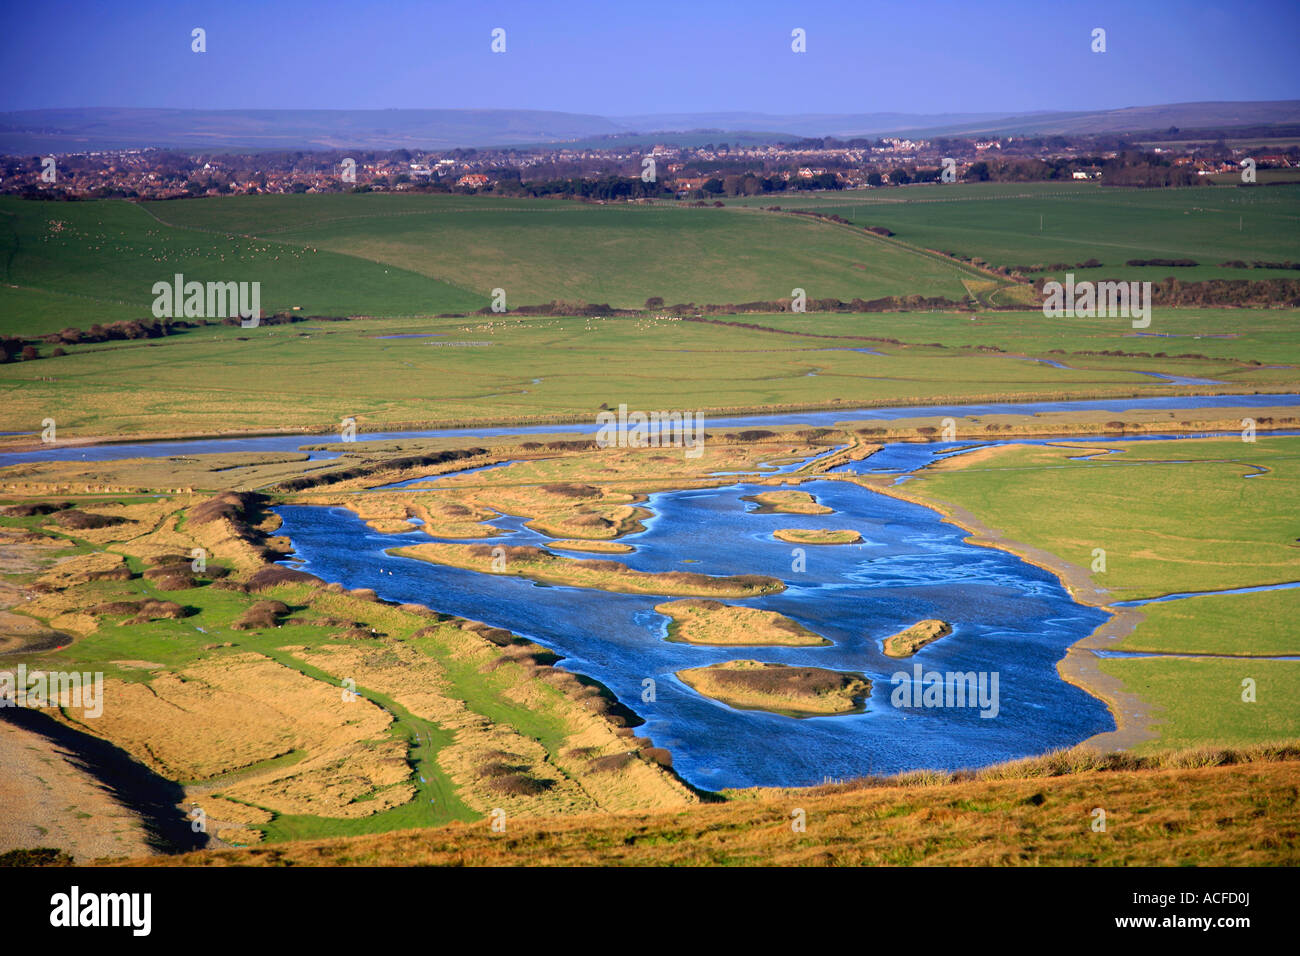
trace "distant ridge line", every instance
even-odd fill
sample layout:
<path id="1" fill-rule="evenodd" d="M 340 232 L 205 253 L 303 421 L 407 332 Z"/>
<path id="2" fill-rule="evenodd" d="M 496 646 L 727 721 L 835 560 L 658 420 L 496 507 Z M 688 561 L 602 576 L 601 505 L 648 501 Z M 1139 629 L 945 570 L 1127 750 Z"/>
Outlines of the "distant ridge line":
<path id="1" fill-rule="evenodd" d="M 766 114 L 753 112 L 669 113 L 610 117 L 576 112 L 494 109 L 253 110 L 198 110 L 110 107 L 21 110 L 0 113 L 0 152 L 17 155 L 153 148 L 217 152 L 300 151 L 489 148 L 702 132 L 716 133 L 721 140 L 741 134 L 748 142 L 830 136 L 844 138 L 891 135 L 935 136 L 1078 135 L 1164 131 L 1172 127 L 1189 130 L 1300 124 L 1300 100 L 1207 102 L 1136 106 L 1102 110 L 977 113 Z"/>

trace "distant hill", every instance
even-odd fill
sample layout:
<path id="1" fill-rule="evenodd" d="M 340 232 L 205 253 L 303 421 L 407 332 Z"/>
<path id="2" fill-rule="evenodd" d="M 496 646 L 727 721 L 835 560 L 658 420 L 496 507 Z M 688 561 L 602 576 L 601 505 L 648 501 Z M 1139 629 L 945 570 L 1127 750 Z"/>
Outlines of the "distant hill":
<path id="1" fill-rule="evenodd" d="M 612 119 L 625 128 L 642 131 L 729 130 L 774 130 L 793 136 L 836 136 L 840 137 L 877 136 L 902 129 L 993 122 L 1006 117 L 1007 113 L 953 114 L 916 114 L 893 112 L 854 114 L 810 114 L 788 115 L 747 112 L 720 112 L 716 113 L 683 113 L 618 116 Z"/>
<path id="2" fill-rule="evenodd" d="M 1093 134 L 1161 130 L 1176 127 L 1183 129 L 1205 129 L 1300 123 L 1300 100 L 1264 102 L 1207 102 L 1159 105 L 1084 112 L 1037 113 L 979 121 L 965 121 L 956 123 L 918 125 L 903 131 L 933 135 L 1014 135 Z"/>
<path id="3" fill-rule="evenodd" d="M 393 109 L 389 110 L 186 110 L 143 108 L 89 108 L 34 110 L 0 113 L 0 152 L 19 155 L 148 147 L 234 151 L 485 147 L 560 142 L 596 145 L 637 144 L 657 140 L 655 133 L 670 134 L 672 142 L 758 142 L 812 136 L 950 135 L 1079 134 L 1164 130 L 1168 128 L 1199 129 L 1300 123 L 1300 100 L 1266 102 L 1203 102 L 1067 112 L 943 114 L 880 113 L 783 115 L 748 112 L 650 114 L 607 117 L 587 114 L 526 110 Z"/>
<path id="4" fill-rule="evenodd" d="M 1289 124 L 1300 122 L 1300 100 L 1263 102 L 1207 102 L 1172 104 L 1089 111 L 1046 111 L 1021 114 L 999 113 L 973 114 L 912 114 L 900 113 L 775 115 L 756 113 L 722 113 L 672 114 L 613 117 L 616 122 L 639 130 L 779 130 L 803 136 L 876 137 L 889 134 L 960 135 L 1021 135 L 1094 134 L 1168 129 L 1171 125 L 1186 129 Z"/>
<path id="5" fill-rule="evenodd" d="M 427 148 L 431 149 L 566 140 L 627 131 L 623 126 L 600 116 L 528 110 L 189 110 L 139 108 L 78 108 L 0 113 L 0 152 L 11 154 L 84 151 L 155 146 L 180 149 L 262 151 L 283 149 L 294 150 Z"/>

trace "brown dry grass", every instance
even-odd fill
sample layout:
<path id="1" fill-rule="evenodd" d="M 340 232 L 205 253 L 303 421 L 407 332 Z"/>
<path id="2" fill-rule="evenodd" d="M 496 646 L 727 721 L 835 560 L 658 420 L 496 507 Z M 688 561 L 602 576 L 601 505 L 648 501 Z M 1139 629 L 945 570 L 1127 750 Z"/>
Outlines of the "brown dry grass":
<path id="1" fill-rule="evenodd" d="M 1243 866 L 1300 865 L 1300 747 L 1234 754 L 1237 762 L 1206 765 L 1195 756 L 1129 768 L 1100 769 L 1101 757 L 1055 776 L 996 775 L 958 782 L 916 781 L 906 785 L 843 787 L 828 791 L 757 791 L 750 799 L 655 814 L 589 816 L 509 821 L 506 834 L 492 834 L 487 821 L 400 833 L 139 861 L 132 865 L 798 865 L 888 865 Z M 795 833 L 790 823 L 794 809 L 806 811 L 806 832 Z M 1094 807 L 1107 811 L 1107 831 L 1092 831 Z"/>
<path id="2" fill-rule="evenodd" d="M 140 492 L 189 492 L 194 489 L 243 490 L 260 487 L 307 470 L 331 466 L 332 462 L 308 462 L 306 454 L 295 452 L 243 452 L 89 462 L 67 461 L 30 463 L 7 468 L 0 472 L 0 479 L 9 489 L 28 494 L 128 494 Z"/>
<path id="3" fill-rule="evenodd" d="M 861 709 L 863 699 L 870 693 L 871 682 L 861 674 L 810 667 L 800 667 L 749 660 L 735 660 L 708 666 L 678 671 L 676 676 L 698 693 L 738 708 L 766 710 L 798 717 L 822 716 L 855 712 Z"/>
<path id="4" fill-rule="evenodd" d="M 916 623 L 902 631 L 885 639 L 882 651 L 889 657 L 902 658 L 911 656 L 927 645 L 951 633 L 952 629 L 948 623 L 935 619 L 927 619 Z"/>
<path id="5" fill-rule="evenodd" d="M 536 581 L 565 586 L 589 588 L 623 593 L 666 594 L 693 596 L 749 597 L 780 592 L 785 585 L 775 578 L 753 575 L 713 576 L 686 572 L 639 572 L 615 561 L 571 559 L 531 547 L 501 546 L 500 552 L 504 557 L 504 571 L 496 571 L 492 546 L 443 543 L 427 543 L 392 550 L 393 554 L 485 573 L 501 573 L 525 577 Z"/>
<path id="6" fill-rule="evenodd" d="M 568 539 L 561 539 L 545 543 L 548 548 L 593 553 L 616 554 L 632 553 L 636 549 L 630 545 L 611 541 Z"/>
<path id="7" fill-rule="evenodd" d="M 823 529 L 777 529 L 772 533 L 778 540 L 798 544 L 823 545 L 854 544 L 862 541 L 862 536 L 858 531 L 846 529 L 841 530 Z"/>
<path id="8" fill-rule="evenodd" d="M 763 463 L 806 457 L 825 450 L 825 446 L 774 433 L 771 441 L 734 442 L 710 436 L 700 458 L 686 458 L 677 449 L 634 448 L 586 449 L 522 461 L 482 473 L 450 475 L 438 482 L 437 493 L 470 508 L 527 516 L 530 528 L 554 537 L 609 541 L 643 529 L 642 521 L 650 513 L 638 506 L 646 493 L 667 488 L 700 487 L 730 483 L 732 478 L 710 477 L 712 473 L 759 472 Z M 492 457 L 507 457 L 507 450 L 494 447 Z M 440 537 L 464 536 L 445 534 L 429 529 Z"/>
<path id="9" fill-rule="evenodd" d="M 177 781 L 209 780 L 245 768 L 255 768 L 221 792 L 229 797 L 283 813 L 307 813 L 330 817 L 366 816 L 411 798 L 404 744 L 384 735 L 392 719 L 382 709 L 365 701 L 344 702 L 338 690 L 253 653 L 238 653 L 196 663 L 182 671 L 155 673 L 147 684 L 114 680 L 105 682 L 103 714 L 96 719 L 81 719 L 75 709 L 68 712 L 69 719 L 85 730 L 111 740 L 159 774 Z M 297 752 L 305 755 L 292 765 L 258 769 L 254 765 Z"/>
<path id="10" fill-rule="evenodd" d="M 825 646 L 831 642 L 781 614 L 756 608 L 728 605 L 705 599 L 686 599 L 658 604 L 654 610 L 671 618 L 669 639 L 689 644 L 723 646 Z"/>
<path id="11" fill-rule="evenodd" d="M 817 515 L 833 513 L 833 509 L 817 503 L 813 495 L 807 492 L 790 490 L 786 491 L 762 492 L 751 496 L 746 496 L 743 500 L 752 501 L 759 505 L 756 513 L 779 513 Z"/>
<path id="12" fill-rule="evenodd" d="M 407 492 L 341 493 L 332 491 L 301 496 L 295 501 L 304 504 L 342 506 L 354 512 L 371 527 L 382 533 L 405 533 L 416 529 L 407 519 L 415 516 L 423 522 L 422 530 L 437 537 L 450 538 L 480 538 L 500 533 L 484 522 L 496 516 L 496 512 L 484 507 L 463 503 L 446 494 Z"/>
<path id="13" fill-rule="evenodd" d="M 541 648 L 533 644 L 510 645 L 505 652 L 483 632 L 497 636 L 489 629 L 444 622 L 421 631 L 457 664 L 479 672 L 496 700 L 559 720 L 566 732 L 563 743 L 551 751 L 507 722 L 490 720 L 457 694 L 444 663 L 408 643 L 393 643 L 374 649 L 355 646 L 328 646 L 314 650 L 292 649 L 295 656 L 331 674 L 352 676 L 359 685 L 386 694 L 405 709 L 454 733 L 453 743 L 439 751 L 438 761 L 457 785 L 459 798 L 482 813 L 500 807 L 513 817 L 552 813 L 659 808 L 685 805 L 694 799 L 689 789 L 669 773 L 634 758 L 614 774 L 589 766 L 590 759 L 628 753 L 628 743 L 574 675 L 534 663 Z M 483 769 L 499 765 L 544 785 L 503 790 L 497 773 L 485 773 Z M 313 603 L 317 611 L 356 612 L 346 596 L 323 595 Z"/>
<path id="14" fill-rule="evenodd" d="M 1158 409 L 1129 409 L 1119 413 L 1107 409 L 1029 414 L 1003 413 L 969 417 L 959 417 L 954 420 L 958 440 L 1077 435 L 1113 436 L 1116 430 L 1107 423 L 1123 421 L 1123 434 L 1221 432 L 1240 432 L 1242 419 L 1271 420 L 1274 428 L 1294 426 L 1295 408 L 1280 406 L 1267 408 L 1252 407 L 1180 410 Z M 895 419 L 889 422 L 872 421 L 846 422 L 845 426 L 879 441 L 906 440 L 932 441 L 945 422 L 941 416 Z"/>

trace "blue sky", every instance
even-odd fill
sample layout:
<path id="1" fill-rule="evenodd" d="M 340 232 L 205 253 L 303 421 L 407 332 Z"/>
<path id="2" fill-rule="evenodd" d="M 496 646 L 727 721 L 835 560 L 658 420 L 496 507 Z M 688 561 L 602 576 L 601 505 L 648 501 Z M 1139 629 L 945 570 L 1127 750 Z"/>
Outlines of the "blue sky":
<path id="1" fill-rule="evenodd" d="M 1202 100 L 1300 99 L 1295 62 L 1300 6 L 1295 0 L 1235 2 L 936 2 L 697 2 L 442 3 L 438 2 L 310 2 L 42 0 L 10 8 L 0 40 L 0 110 L 76 106 L 142 106 L 188 108 L 499 108 L 548 109 L 608 115 L 741 110 L 778 113 L 899 111 L 925 113 L 1104 108 Z M 791 53 L 790 32 L 796 26 L 807 31 L 807 53 Z M 191 53 L 190 30 L 206 28 L 208 53 Z M 490 33 L 496 26 L 506 30 L 507 53 L 490 52 Z M 1089 51 L 1094 27 L 1107 29 L 1107 53 Z"/>

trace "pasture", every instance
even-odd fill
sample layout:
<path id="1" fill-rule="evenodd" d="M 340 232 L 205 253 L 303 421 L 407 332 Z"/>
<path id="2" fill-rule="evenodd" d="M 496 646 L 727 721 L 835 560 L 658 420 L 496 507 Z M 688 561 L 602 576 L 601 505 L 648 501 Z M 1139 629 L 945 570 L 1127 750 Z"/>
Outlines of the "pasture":
<path id="1" fill-rule="evenodd" d="M 1149 443 L 1101 442 L 1096 447 L 1114 451 L 1079 461 L 1080 448 L 1009 446 L 962 467 L 953 462 L 909 484 L 909 493 L 929 502 L 956 504 L 973 512 L 1008 541 L 1045 549 L 1076 568 L 1090 568 L 1092 584 L 1111 602 L 1164 595 L 1268 585 L 1300 580 L 1300 523 L 1295 515 L 1300 438 L 1268 437 L 1249 444 L 1238 439 L 1190 439 Z M 1158 738 L 1142 745 L 1144 749 L 1267 742 L 1287 736 L 1300 720 L 1300 661 L 1261 658 L 1293 657 L 1300 649 L 1292 631 L 1300 590 L 1182 598 L 1140 607 L 1141 621 L 1113 649 L 1155 655 L 1105 658 L 1098 666 L 1150 706 Z M 1260 689 L 1254 702 L 1242 700 L 1242 680 L 1252 678 Z M 1104 564 L 1098 564 L 1096 548 L 1104 551 Z"/>
<path id="2" fill-rule="evenodd" d="M 997 266 L 1073 264 L 1096 258 L 1104 265 L 1096 269 L 1071 269 L 1080 280 L 1116 277 L 1132 280 L 1157 280 L 1172 275 L 1184 280 L 1298 278 L 1298 271 L 1225 268 L 1218 264 L 1231 260 L 1298 261 L 1300 252 L 1300 185 L 1238 187 L 1229 185 L 1166 189 L 1107 188 L 1091 182 L 931 185 L 755 197 L 730 202 L 752 206 L 772 205 L 838 215 L 860 226 L 882 226 L 894 231 L 898 240 L 916 246 L 982 258 Z M 1128 259 L 1195 259 L 1197 267 L 1125 266 Z"/>
<path id="3" fill-rule="evenodd" d="M 38 432 L 47 416 L 57 420 L 60 437 L 216 434 L 265 430 L 337 430 L 343 417 L 355 416 L 359 427 L 591 421 L 602 404 L 636 409 L 769 410 L 800 408 L 1169 394 L 1175 388 L 1151 372 L 1222 382 L 1197 387 L 1197 391 L 1295 391 L 1300 354 L 1286 336 L 1296 311 L 1227 311 L 1173 314 L 1152 328 L 1177 329 L 1178 338 L 1133 337 L 1130 325 L 1122 321 L 1045 319 L 1041 313 L 951 314 L 933 313 L 739 317 L 745 323 L 801 333 L 792 335 L 716 323 L 647 318 L 490 317 L 309 322 L 249 329 L 209 326 L 162 339 L 72 346 L 60 357 L 0 365 L 0 387 L 6 395 L 6 431 Z M 1080 351 L 1167 352 L 1165 357 L 1057 354 Z M 891 337 L 897 344 L 833 336 Z M 1230 329 L 1235 338 L 1194 338 Z"/>

